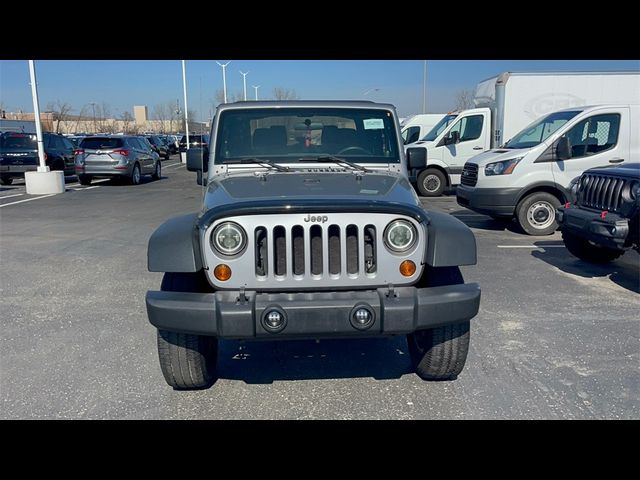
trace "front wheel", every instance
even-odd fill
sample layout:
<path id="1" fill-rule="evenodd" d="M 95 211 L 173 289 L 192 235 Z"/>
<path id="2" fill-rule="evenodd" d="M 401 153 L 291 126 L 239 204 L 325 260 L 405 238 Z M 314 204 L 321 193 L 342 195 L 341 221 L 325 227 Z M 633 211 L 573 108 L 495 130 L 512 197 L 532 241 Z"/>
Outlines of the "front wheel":
<path id="1" fill-rule="evenodd" d="M 446 179 L 444 174 L 439 170 L 433 168 L 429 168 L 419 173 L 417 180 L 417 186 L 419 193 L 423 196 L 430 197 L 441 196 L 446 186 Z"/>
<path id="2" fill-rule="evenodd" d="M 141 173 L 139 164 L 136 163 L 133 168 L 131 175 L 129 179 L 131 184 L 134 185 L 139 185 L 141 181 Z"/>
<path id="3" fill-rule="evenodd" d="M 413 332 L 407 336 L 408 347 L 410 356 L 417 375 L 424 380 L 455 380 L 464 368 L 469 348 L 470 326 L 470 321 L 460 322 L 460 323 Z"/>
<path id="4" fill-rule="evenodd" d="M 163 375 L 167 383 L 175 389 L 199 389 L 208 387 L 214 382 L 217 357 L 217 338 L 213 337 L 181 333 L 163 330 L 157 330 L 157 341 L 160 364 Z"/>
<path id="5" fill-rule="evenodd" d="M 519 224 L 526 234 L 540 236 L 551 235 L 557 229 L 558 225 L 555 219 L 555 211 L 560 205 L 558 198 L 551 194 L 546 192 L 536 192 L 527 196 L 520 201 L 516 210 L 517 214 L 516 218 Z"/>
<path id="6" fill-rule="evenodd" d="M 11 185 L 13 182 L 13 178 L 11 177 L 0 177 L 0 183 L 3 185 Z"/>
<path id="7" fill-rule="evenodd" d="M 78 178 L 80 184 L 85 186 L 90 185 L 91 185 L 92 179 L 92 177 L 87 175 L 79 175 Z"/>
<path id="8" fill-rule="evenodd" d="M 161 177 L 161 162 L 159 161 L 158 160 L 155 164 L 155 168 L 152 177 L 155 180 L 159 180 Z"/>
<path id="9" fill-rule="evenodd" d="M 587 240 L 568 231 L 562 230 L 562 237 L 566 247 L 569 252 L 580 259 L 592 263 L 601 264 L 608 263 L 620 257 L 625 251 L 594 245 Z"/>

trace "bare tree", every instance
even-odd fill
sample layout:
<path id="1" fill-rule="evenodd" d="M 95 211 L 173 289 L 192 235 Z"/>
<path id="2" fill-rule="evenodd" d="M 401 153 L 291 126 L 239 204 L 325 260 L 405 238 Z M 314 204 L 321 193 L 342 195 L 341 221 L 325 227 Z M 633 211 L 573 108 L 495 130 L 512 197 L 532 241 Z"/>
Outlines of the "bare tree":
<path id="1" fill-rule="evenodd" d="M 233 92 L 235 93 L 228 92 L 227 99 L 227 103 L 242 101 L 244 100 L 244 95 L 243 91 Z M 211 104 L 214 109 L 218 105 L 224 103 L 224 92 L 221 88 L 215 92 L 215 99 L 211 100 Z"/>
<path id="2" fill-rule="evenodd" d="M 474 102 L 474 98 L 475 94 L 473 90 L 467 89 L 463 89 L 456 92 L 455 96 L 456 106 L 455 105 L 456 110 L 464 110 L 472 108 L 475 106 Z"/>
<path id="3" fill-rule="evenodd" d="M 77 133 L 79 130 L 80 122 L 82 121 L 86 121 L 87 111 L 88 106 L 86 104 L 84 105 L 83 105 L 79 113 L 76 117 L 76 120 L 74 130 Z"/>
<path id="4" fill-rule="evenodd" d="M 122 127 L 124 134 L 130 133 L 131 127 L 131 123 L 135 120 L 129 111 L 124 111 L 120 116 L 120 120 L 122 123 L 123 129 Z"/>
<path id="5" fill-rule="evenodd" d="M 6 105 L 4 101 L 0 101 L 0 118 L 5 119 L 6 117 Z"/>
<path id="6" fill-rule="evenodd" d="M 73 108 L 70 103 L 65 102 L 61 102 L 59 99 L 54 102 L 49 102 L 47 105 L 47 110 L 53 113 L 53 120 L 56 124 L 55 133 L 60 133 L 61 122 L 67 121 Z"/>
<path id="7" fill-rule="evenodd" d="M 165 129 L 165 123 L 169 120 L 170 116 L 171 108 L 165 103 L 161 103 L 163 104 L 158 104 L 154 106 L 152 116 L 153 120 L 159 121 L 160 127 L 160 133 L 164 133 Z"/>
<path id="8" fill-rule="evenodd" d="M 109 104 L 103 101 L 99 104 L 95 105 L 97 128 L 100 132 L 108 133 L 114 130 L 115 126 L 110 118 L 111 116 L 111 109 Z"/>
<path id="9" fill-rule="evenodd" d="M 273 98 L 276 100 L 295 100 L 299 98 L 296 93 L 295 90 L 282 87 L 276 87 L 272 89 Z"/>
<path id="10" fill-rule="evenodd" d="M 188 123 L 190 134 L 192 133 L 196 133 L 200 132 L 201 128 L 201 123 L 196 121 L 195 119 L 197 116 L 195 110 L 189 109 L 188 112 Z"/>

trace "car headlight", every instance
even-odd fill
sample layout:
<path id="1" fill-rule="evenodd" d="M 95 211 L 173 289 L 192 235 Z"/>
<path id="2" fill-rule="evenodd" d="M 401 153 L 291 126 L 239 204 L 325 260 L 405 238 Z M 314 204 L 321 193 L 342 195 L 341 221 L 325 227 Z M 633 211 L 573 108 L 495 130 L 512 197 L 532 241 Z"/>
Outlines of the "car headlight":
<path id="1" fill-rule="evenodd" d="M 512 173 L 516 166 L 522 159 L 524 157 L 519 157 L 511 159 L 498 162 L 490 163 L 485 166 L 485 176 L 501 175 L 510 174 Z"/>
<path id="2" fill-rule="evenodd" d="M 636 181 L 631 186 L 630 191 L 631 197 L 634 201 L 635 200 L 640 198 L 640 182 Z"/>
<path id="3" fill-rule="evenodd" d="M 212 246 L 221 254 L 229 256 L 234 255 L 242 251 L 246 244 L 247 237 L 242 227 L 235 223 L 231 222 L 225 222 L 218 225 L 214 230 L 211 237 Z"/>
<path id="4" fill-rule="evenodd" d="M 417 233 L 415 227 L 409 222 L 405 220 L 395 220 L 386 226 L 384 233 L 384 242 L 386 247 L 393 252 L 404 252 L 410 249 L 415 243 L 417 239 Z"/>

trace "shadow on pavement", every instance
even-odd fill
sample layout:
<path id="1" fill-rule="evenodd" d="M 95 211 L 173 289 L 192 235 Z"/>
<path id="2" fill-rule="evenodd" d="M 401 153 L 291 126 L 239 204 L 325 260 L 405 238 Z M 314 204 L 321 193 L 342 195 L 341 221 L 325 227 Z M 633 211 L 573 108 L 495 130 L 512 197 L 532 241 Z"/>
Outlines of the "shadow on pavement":
<path id="1" fill-rule="evenodd" d="M 496 231 L 506 231 L 525 236 L 526 234 L 522 231 L 517 223 L 513 219 L 507 220 L 496 220 L 489 216 L 478 214 L 466 209 L 459 209 L 448 213 L 457 218 L 471 228 L 475 228 Z"/>
<path id="2" fill-rule="evenodd" d="M 383 338 L 361 339 L 337 339 L 323 340 L 317 343 L 313 340 L 243 342 L 226 340 L 220 340 L 217 369 L 219 378 L 241 380 L 249 384 L 268 384 L 280 380 L 297 380 L 372 377 L 376 379 L 396 379 L 413 371 L 409 357 L 405 336 Z"/>
<path id="3" fill-rule="evenodd" d="M 553 242 L 547 241 L 538 241 L 533 244 L 545 250 L 541 251 L 532 251 L 533 256 L 567 273 L 585 278 L 604 277 L 608 277 L 613 282 L 624 288 L 636 293 L 640 293 L 640 255 L 633 251 L 626 252 L 622 257 L 608 264 L 593 264 L 579 259 L 570 254 L 565 248 L 545 248 L 545 246 L 552 245 L 558 245 L 557 241 Z"/>

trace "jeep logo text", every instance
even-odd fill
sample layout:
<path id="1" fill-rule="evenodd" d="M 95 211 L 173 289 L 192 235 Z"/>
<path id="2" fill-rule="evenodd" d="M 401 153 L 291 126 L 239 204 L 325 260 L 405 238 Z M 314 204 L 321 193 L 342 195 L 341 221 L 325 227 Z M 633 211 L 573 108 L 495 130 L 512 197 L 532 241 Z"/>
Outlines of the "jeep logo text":
<path id="1" fill-rule="evenodd" d="M 320 223 L 326 223 L 328 220 L 328 216 L 313 216 L 307 215 L 304 219 L 305 222 Z"/>

